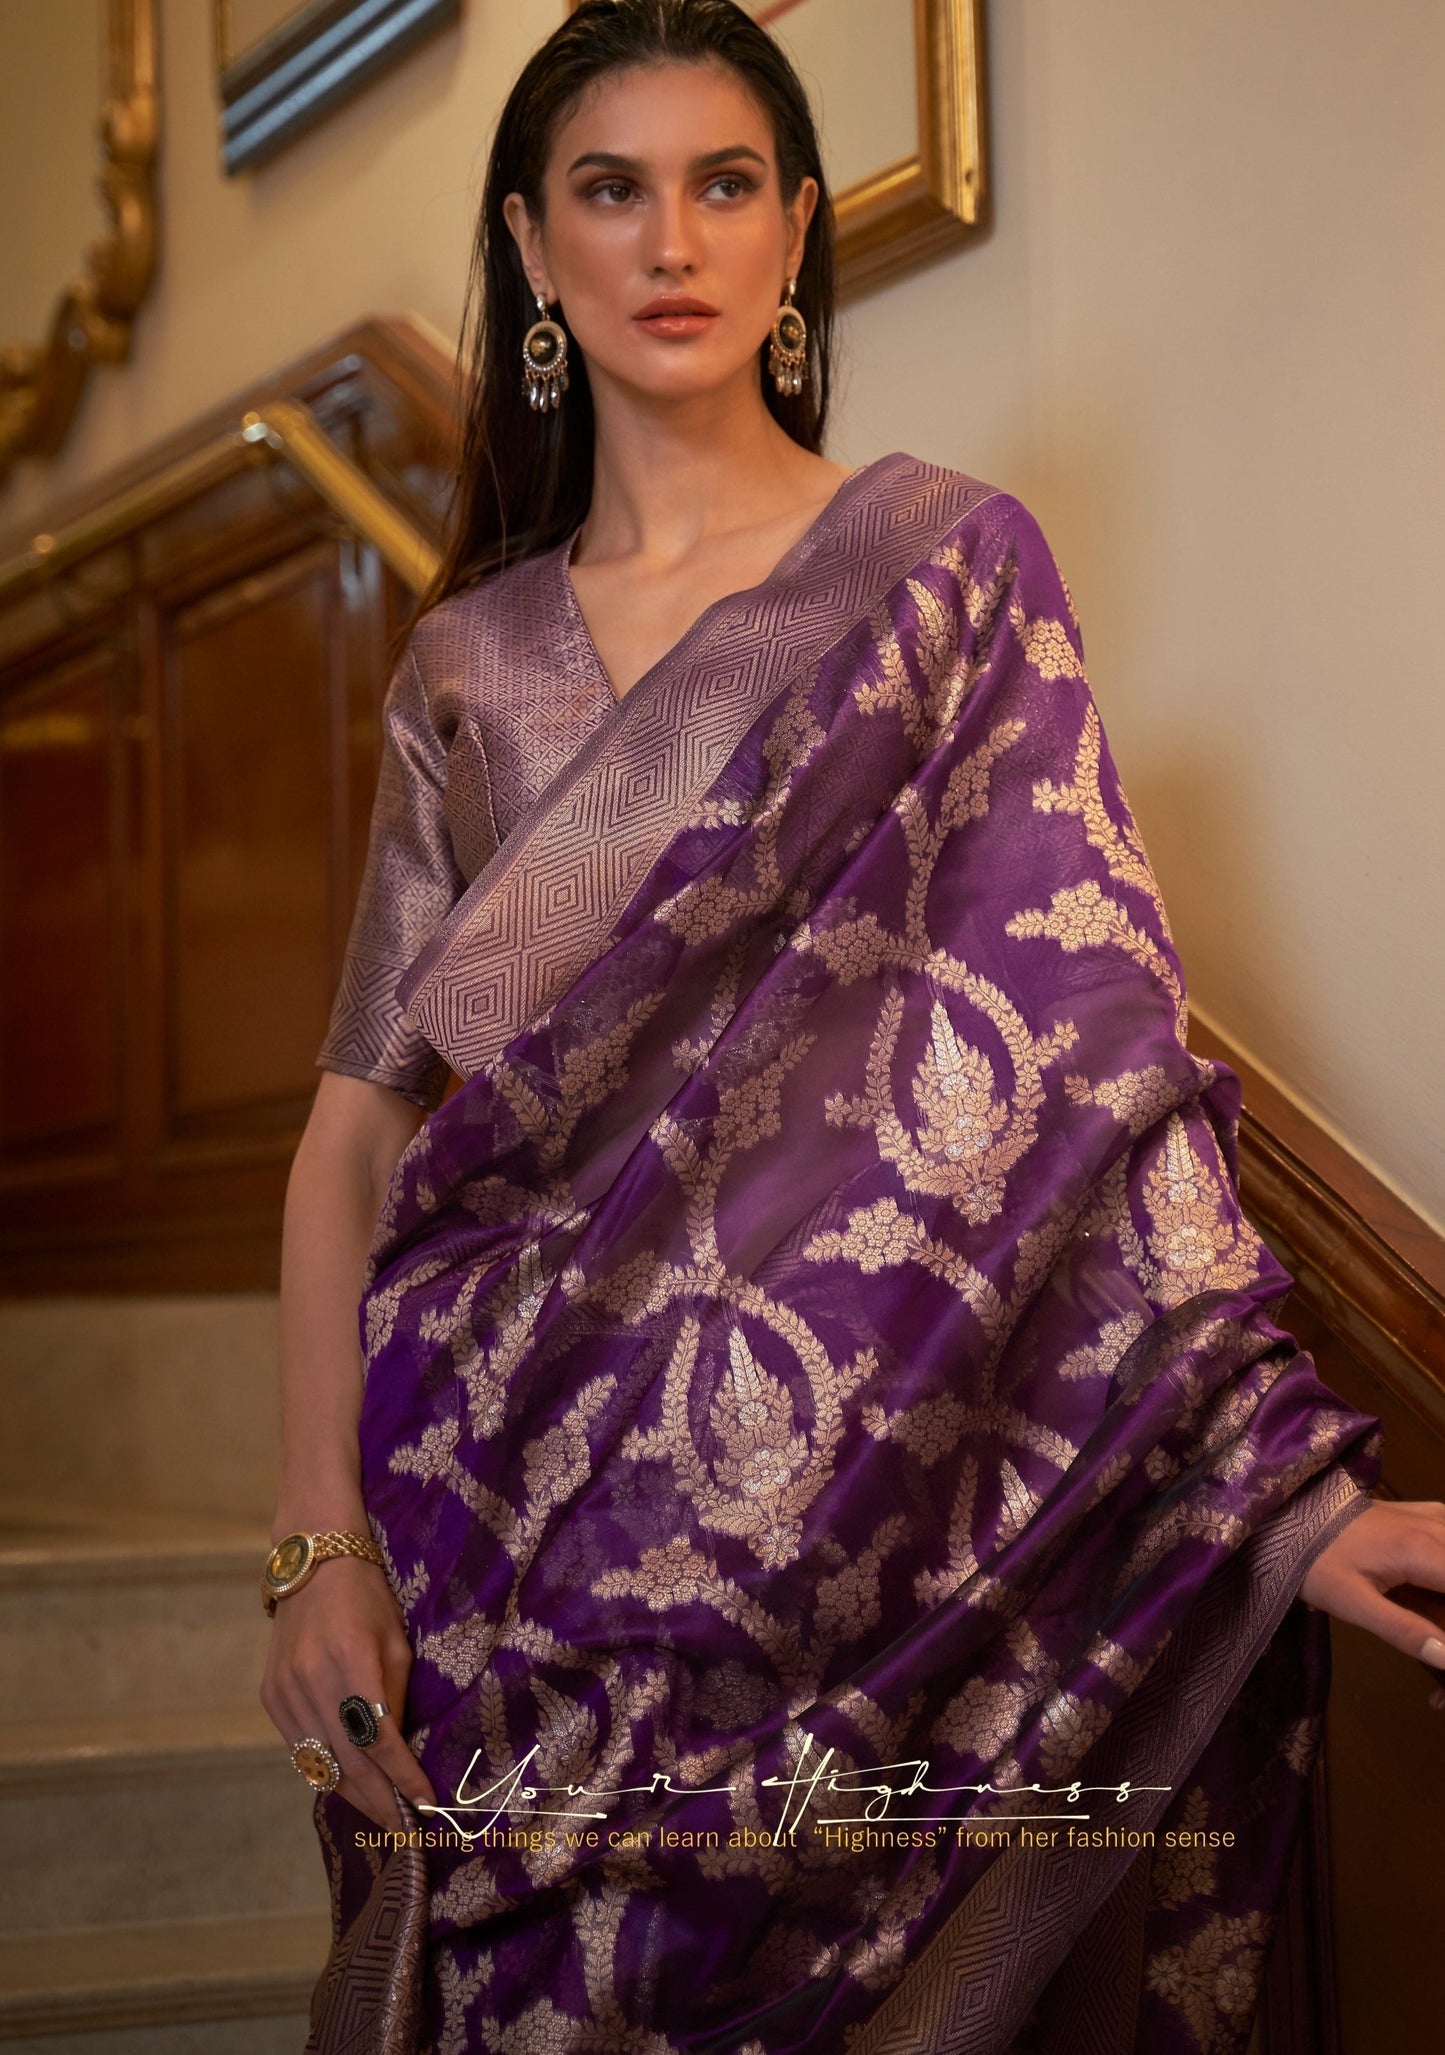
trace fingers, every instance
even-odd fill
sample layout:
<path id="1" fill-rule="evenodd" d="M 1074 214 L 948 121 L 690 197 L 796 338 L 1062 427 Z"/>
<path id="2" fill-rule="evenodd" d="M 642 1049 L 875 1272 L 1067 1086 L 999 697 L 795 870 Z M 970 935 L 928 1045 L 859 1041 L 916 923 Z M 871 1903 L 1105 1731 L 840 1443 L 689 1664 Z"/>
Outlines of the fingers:
<path id="1" fill-rule="evenodd" d="M 1397 1644 L 1434 1670 L 1445 1669 L 1445 1527 L 1430 1518 L 1423 1519 L 1413 1516 L 1403 1545 L 1398 1552 L 1398 1565 L 1401 1573 L 1388 1578 L 1386 1602 L 1399 1617 L 1400 1630 L 1410 1636 L 1410 1642 Z"/>
<path id="2" fill-rule="evenodd" d="M 1312 1606 L 1378 1633 L 1405 1652 L 1418 1656 L 1421 1642 L 1435 1635 L 1445 1639 L 1445 1508 L 1431 1501 L 1401 1505 L 1377 1502 L 1345 1528 L 1315 1559 L 1301 1584 L 1301 1596 Z M 1404 1605 L 1391 1603 L 1384 1595 L 1403 1586 Z M 1416 1623 L 1407 1626 L 1402 1614 L 1413 1607 Z"/>
<path id="3" fill-rule="evenodd" d="M 309 1678 L 307 1696 L 315 1717 L 323 1721 L 326 1738 L 340 1766 L 341 1778 L 338 1788 L 346 1799 L 383 1826 L 399 1829 L 403 1824 L 392 1788 L 393 1781 L 408 1797 L 421 1796 L 416 1785 L 430 1786 L 403 1738 L 393 1712 L 378 1723 L 382 1731 L 369 1749 L 358 1748 L 346 1734 L 338 1713 L 342 1699 L 354 1693 L 370 1702 L 382 1700 L 390 1706 L 394 1700 L 383 1687 L 382 1667 L 376 1647 L 331 1645 L 324 1649 L 319 1667 Z M 395 1702 L 405 1705 L 405 1676 Z"/>
<path id="4" fill-rule="evenodd" d="M 407 1744 L 394 1714 L 389 1711 L 379 1722 L 379 1738 L 363 1752 L 343 1739 L 347 1754 L 343 1758 L 341 1747 L 336 1750 L 346 1775 L 350 1759 L 359 1757 L 362 1764 L 385 1782 L 386 1800 L 392 1816 L 391 1823 L 400 1823 L 391 1789 L 392 1784 L 415 1805 L 437 1802 L 434 1787 Z M 370 1701 L 381 1700 L 390 1706 L 398 1697 L 404 1703 L 404 1679 L 400 1689 L 394 1684 L 384 1688 L 379 1672 L 374 1682 L 362 1688 L 360 1694 Z"/>
<path id="5" fill-rule="evenodd" d="M 1433 1710 L 1445 1710 L 1445 1501 L 1377 1501 L 1315 1558 L 1300 1589 L 1305 1603 L 1365 1629 L 1424 1666 L 1436 1682 L 1426 1701 Z"/>
<path id="6" fill-rule="evenodd" d="M 1391 1601 L 1428 1621 L 1430 1634 L 1445 1642 L 1445 1591 L 1420 1582 L 1406 1581 L 1387 1586 Z M 1423 1659 L 1430 1660 L 1427 1654 Z"/>
<path id="7" fill-rule="evenodd" d="M 358 1749 L 346 1736 L 336 1709 L 349 1690 L 337 1688 L 333 1680 L 332 1710 L 327 1715 L 328 1741 L 340 1765 L 341 1777 L 337 1788 L 348 1801 L 386 1828 L 401 1829 L 402 1821 L 384 1764 L 376 1760 L 379 1743 L 367 1750 Z M 367 1683 L 359 1694 L 370 1700 L 380 1695 L 373 1683 Z"/>
<path id="8" fill-rule="evenodd" d="M 394 1630 L 373 1620 L 301 1615 L 298 1596 L 289 1602 L 298 1607 L 271 1646 L 260 1698 L 289 1749 L 303 1736 L 315 1736 L 329 1746 L 341 1770 L 336 1789 L 353 1805 L 383 1828 L 401 1829 L 402 1823 L 392 1783 L 414 1804 L 435 1803 L 435 1789 L 405 1741 L 396 1713 L 404 1708 L 413 1653 L 398 1622 Z M 362 1750 L 349 1739 L 340 1719 L 340 1701 L 353 1694 L 389 1705 L 375 1744 Z"/>
<path id="9" fill-rule="evenodd" d="M 380 1699 L 392 1709 L 379 1721 L 380 1735 L 368 1753 L 374 1762 L 379 1762 L 393 1784 L 416 1805 L 437 1803 L 437 1794 L 430 1779 L 404 1739 L 397 1715 L 404 1707 L 413 1654 L 404 1634 L 399 1633 L 381 1646 L 381 1686 L 372 1696 Z"/>
<path id="10" fill-rule="evenodd" d="M 1364 1576 L 1351 1581 L 1348 1598 L 1334 1609 L 1338 1617 L 1357 1623 L 1403 1653 L 1425 1663 L 1433 1669 L 1445 1671 L 1445 1639 L 1434 1622 L 1425 1616 L 1386 1597 Z"/>
<path id="11" fill-rule="evenodd" d="M 356 1750 L 346 1737 L 335 1712 L 328 1716 L 325 1707 L 329 1687 L 317 1682 L 298 1666 L 278 1681 L 275 1707 L 268 1707 L 289 1750 L 302 1736 L 313 1736 L 324 1742 L 335 1756 L 341 1773 L 338 1782 L 333 1788 L 380 1826 L 394 1828 L 400 1826 L 400 1816 L 388 1781 L 366 1762 L 365 1754 Z"/>

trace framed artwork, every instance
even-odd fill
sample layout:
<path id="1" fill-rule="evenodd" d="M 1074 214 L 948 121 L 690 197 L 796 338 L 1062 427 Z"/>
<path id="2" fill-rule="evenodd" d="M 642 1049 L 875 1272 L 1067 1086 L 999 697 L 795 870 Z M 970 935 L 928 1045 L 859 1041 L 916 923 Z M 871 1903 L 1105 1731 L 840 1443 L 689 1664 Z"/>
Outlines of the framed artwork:
<path id="1" fill-rule="evenodd" d="M 847 298 L 907 271 L 967 238 L 985 223 L 987 199 L 983 0 L 740 0 L 750 14 L 782 43 L 810 91 L 837 221 L 840 298 Z"/>
<path id="2" fill-rule="evenodd" d="M 222 164 L 229 175 L 260 163 L 316 123 L 420 42 L 459 17 L 461 0 L 304 0 L 213 0 Z"/>

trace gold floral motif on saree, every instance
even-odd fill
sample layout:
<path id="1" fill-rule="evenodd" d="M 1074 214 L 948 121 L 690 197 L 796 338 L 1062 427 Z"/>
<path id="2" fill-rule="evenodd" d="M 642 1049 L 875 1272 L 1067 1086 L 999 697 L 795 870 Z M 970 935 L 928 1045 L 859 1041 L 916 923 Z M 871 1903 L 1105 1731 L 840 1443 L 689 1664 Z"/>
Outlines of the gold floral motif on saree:
<path id="1" fill-rule="evenodd" d="M 811 1437 L 795 1428 L 793 1401 L 782 1382 L 761 1368 L 739 1327 L 730 1329 L 728 1342 L 730 1370 L 712 1400 L 708 1417 L 721 1452 L 709 1466 L 696 1448 L 688 1423 L 688 1405 L 701 1330 L 691 1318 L 685 1319 L 663 1383 L 661 1420 L 653 1429 L 633 1429 L 621 1444 L 621 1454 L 635 1458 L 659 1457 L 672 1463 L 679 1487 L 691 1501 L 702 1526 L 743 1539 L 766 1568 L 779 1568 L 797 1557 L 804 1513 L 832 1474 L 831 1452 L 844 1430 L 843 1402 L 875 1367 L 866 1353 L 838 1372 L 822 1349 L 799 1352 L 808 1375 L 814 1419 Z"/>
<path id="2" fill-rule="evenodd" d="M 1172 1844 L 1164 1844 L 1153 1851 L 1150 1872 L 1150 1902 L 1169 1911 L 1178 1908 L 1194 1897 L 1208 1898 L 1217 1888 L 1220 1849 L 1209 1846 L 1207 1836 L 1211 1825 L 1209 1804 L 1203 1790 L 1196 1784 L 1182 1795 L 1178 1825 L 1181 1837 Z"/>
<path id="3" fill-rule="evenodd" d="M 1274 1922 L 1257 1910 L 1239 1918 L 1217 1913 L 1185 1946 L 1165 1948 L 1148 1957 L 1145 1967 L 1146 1987 L 1180 2012 L 1203 2055 L 1232 2055 L 1255 2007 L 1265 1952 Z"/>

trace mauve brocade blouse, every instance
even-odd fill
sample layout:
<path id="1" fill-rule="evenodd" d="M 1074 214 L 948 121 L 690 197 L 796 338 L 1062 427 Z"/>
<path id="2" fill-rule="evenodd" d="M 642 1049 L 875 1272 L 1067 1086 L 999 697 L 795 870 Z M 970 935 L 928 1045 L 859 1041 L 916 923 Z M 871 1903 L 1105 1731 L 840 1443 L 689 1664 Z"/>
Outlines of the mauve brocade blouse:
<path id="1" fill-rule="evenodd" d="M 429 1112 L 441 1101 L 449 1067 L 402 1012 L 394 991 L 407 966 L 504 839 L 616 702 L 591 640 L 568 575 L 574 536 L 447 599 L 419 620 L 389 682 L 383 708 L 383 746 L 365 865 L 319 1067 L 384 1084 Z"/>

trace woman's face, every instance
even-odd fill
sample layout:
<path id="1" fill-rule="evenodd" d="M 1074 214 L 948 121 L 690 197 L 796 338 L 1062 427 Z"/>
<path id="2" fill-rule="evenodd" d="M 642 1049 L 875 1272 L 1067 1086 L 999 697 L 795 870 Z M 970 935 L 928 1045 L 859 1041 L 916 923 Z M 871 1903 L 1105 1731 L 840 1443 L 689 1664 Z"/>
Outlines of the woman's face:
<path id="1" fill-rule="evenodd" d="M 770 121 L 734 71 L 721 63 L 666 62 L 608 74 L 594 83 L 554 135 L 543 183 L 544 223 L 533 224 L 520 194 L 510 194 L 503 205 L 533 287 L 559 302 L 593 379 L 680 399 L 715 390 L 738 378 L 756 380 L 758 352 L 774 318 L 786 280 L 800 269 L 806 227 L 817 201 L 817 181 L 806 177 L 788 208 L 781 197 Z M 656 306 L 679 297 L 709 311 L 669 317 Z"/>

